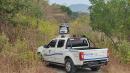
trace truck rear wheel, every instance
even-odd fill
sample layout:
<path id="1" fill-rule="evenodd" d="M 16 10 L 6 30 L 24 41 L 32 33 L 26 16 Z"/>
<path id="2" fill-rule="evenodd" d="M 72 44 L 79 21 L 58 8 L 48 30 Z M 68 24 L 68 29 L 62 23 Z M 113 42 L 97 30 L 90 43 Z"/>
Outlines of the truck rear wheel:
<path id="1" fill-rule="evenodd" d="M 76 67 L 74 65 L 73 61 L 70 59 L 66 59 L 65 62 L 65 68 L 67 73 L 75 73 L 76 71 Z"/>
<path id="2" fill-rule="evenodd" d="M 95 66 L 97 67 L 91 67 L 91 70 L 94 71 L 98 71 L 100 68 L 100 66 Z"/>

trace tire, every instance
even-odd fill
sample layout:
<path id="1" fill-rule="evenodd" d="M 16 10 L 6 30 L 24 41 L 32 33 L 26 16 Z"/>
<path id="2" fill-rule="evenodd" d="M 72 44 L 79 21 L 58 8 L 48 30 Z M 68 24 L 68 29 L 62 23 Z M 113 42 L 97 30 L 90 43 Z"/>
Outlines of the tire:
<path id="1" fill-rule="evenodd" d="M 46 66 L 50 66 L 52 64 L 50 62 L 44 61 L 44 65 Z"/>
<path id="2" fill-rule="evenodd" d="M 91 70 L 94 71 L 98 71 L 100 68 L 100 66 L 96 66 L 98 67 L 91 67 Z"/>
<path id="3" fill-rule="evenodd" d="M 75 73 L 76 72 L 76 68 L 72 60 L 70 59 L 66 59 L 65 62 L 65 68 L 67 73 Z"/>
<path id="4" fill-rule="evenodd" d="M 43 61 L 44 61 L 42 54 L 39 52 L 37 54 L 40 60 Z"/>

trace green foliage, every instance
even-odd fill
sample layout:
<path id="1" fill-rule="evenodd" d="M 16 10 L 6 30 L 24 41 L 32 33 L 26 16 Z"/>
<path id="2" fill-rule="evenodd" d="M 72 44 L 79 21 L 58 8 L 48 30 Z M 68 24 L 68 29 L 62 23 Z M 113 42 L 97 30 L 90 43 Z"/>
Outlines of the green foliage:
<path id="1" fill-rule="evenodd" d="M 71 16 L 72 14 L 72 12 L 69 7 L 64 6 L 60 6 L 60 7 L 63 12 L 67 12 L 67 14 Z"/>
<path id="2" fill-rule="evenodd" d="M 127 63 L 128 62 L 130 61 L 130 42 L 128 42 L 126 40 L 122 41 L 119 45 L 118 50 L 119 48 L 119 53 L 121 57 L 122 60 Z"/>
<path id="3" fill-rule="evenodd" d="M 17 24 L 24 26 L 28 26 L 28 25 L 32 24 L 31 21 L 31 20 L 33 21 L 33 25 L 37 27 L 40 22 L 39 21 L 44 19 L 47 18 L 43 16 L 46 15 L 43 13 L 47 10 L 46 9 L 50 10 L 48 9 L 51 7 L 53 11 L 53 6 L 52 8 L 50 5 L 49 7 L 48 0 L 3 0 L 5 1 L 1 0 L 0 1 L 0 11 L 1 9 L 0 13 L 1 17 L 0 19 L 1 19 L 6 22 L 7 21 L 11 21 L 10 25 L 17 26 Z M 71 15 L 72 12 L 71 11 L 68 7 L 57 5 L 55 7 L 54 5 L 54 10 L 55 9 L 58 11 L 63 11 L 64 14 L 68 13 L 66 14 Z"/>
<path id="4" fill-rule="evenodd" d="M 35 28 L 38 24 L 37 23 L 39 19 L 35 17 L 24 15 L 20 13 L 17 13 L 11 20 L 11 22 L 16 26 L 18 26 L 23 27 L 21 26 L 27 27 L 31 27 Z"/>
<path id="5" fill-rule="evenodd" d="M 128 31 L 129 22 L 128 19 L 130 19 L 130 15 L 129 17 L 130 12 L 128 3 L 127 1 L 129 0 L 112 0 L 108 1 L 102 0 L 90 0 L 92 4 L 92 5 L 90 8 L 91 15 L 90 13 L 91 19 L 91 25 L 94 30 L 97 30 L 103 32 L 107 34 L 112 35 L 113 33 L 117 35 L 120 33 L 124 33 L 124 31 Z"/>
<path id="6" fill-rule="evenodd" d="M 115 47 L 113 47 L 117 50 L 116 51 L 120 53 L 122 60 L 126 62 L 129 60 L 130 60 L 129 57 L 130 56 L 129 53 L 129 49 L 130 47 L 129 42 L 125 41 L 121 41 L 123 40 L 127 40 L 127 38 L 129 35 L 130 23 L 129 25 L 130 21 L 129 23 L 130 17 L 130 4 L 129 0 L 108 0 L 110 1 L 102 0 L 90 0 L 92 4 L 92 6 L 90 8 L 90 12 L 91 26 L 93 29 L 94 30 L 105 33 L 112 41 Z M 117 38 L 118 42 L 115 43 L 114 40 L 113 36 Z M 119 45 L 117 44 L 120 43 Z M 119 49 L 116 49 L 117 48 Z"/>
<path id="7" fill-rule="evenodd" d="M 36 57 L 34 53 L 33 54 L 33 50 L 32 52 L 31 49 L 29 47 L 28 42 L 24 40 L 20 40 L 18 39 L 15 43 L 14 45 L 8 43 L 3 45 L 5 46 L 3 48 L 2 55 L 3 55 L 9 58 L 13 57 L 15 60 L 22 60 L 19 62 L 27 63 L 25 62 L 33 61 L 37 58 L 34 57 Z"/>
<path id="8" fill-rule="evenodd" d="M 39 3 L 36 3 L 31 0 L 0 0 L 0 8 L 1 12 L 0 10 L 1 18 L 0 19 L 5 20 L 9 20 L 7 21 L 11 20 L 15 15 L 16 17 L 16 14 L 20 12 L 21 13 L 24 15 L 31 16 L 38 18 L 41 18 L 43 14 L 42 8 L 37 4 Z"/>
<path id="9" fill-rule="evenodd" d="M 0 63 L 3 68 L 2 67 L 2 71 L 4 69 L 7 73 L 7 71 L 11 73 L 14 72 L 18 73 L 19 72 L 24 72 L 23 69 L 32 69 L 32 67 L 34 64 L 34 63 L 38 64 L 37 62 L 38 60 L 36 54 L 36 48 L 48 42 L 48 40 L 49 40 L 55 37 L 58 32 L 58 19 L 55 19 L 56 17 L 52 18 L 51 15 L 55 15 L 53 13 L 54 12 L 58 13 L 62 18 L 62 15 L 66 17 L 68 17 L 67 14 L 71 16 L 71 12 L 69 8 L 64 6 L 53 7 L 48 4 L 47 0 L 0 0 L 0 38 L 0 59 L 1 59 Z M 4 34 L 1 33 L 2 32 L 4 32 Z M 79 19 L 78 19 L 79 21 L 81 20 Z M 36 66 L 37 65 L 33 66 L 36 67 Z M 48 13 L 49 13 L 51 14 L 47 14 Z M 46 16 L 43 15 L 45 15 L 46 13 Z M 56 16 L 59 17 L 58 15 Z M 2 62 L 5 61 L 4 63 Z M 8 67 L 8 71 L 7 69 Z M 51 12 L 52 11 L 52 14 Z M 5 65 L 6 64 L 8 65 Z"/>
<path id="10" fill-rule="evenodd" d="M 52 6 L 57 8 L 61 10 L 59 11 L 63 11 L 62 12 L 67 14 L 69 16 L 73 15 L 72 14 L 72 12 L 70 8 L 66 6 L 57 4 L 53 4 Z"/>
<path id="11" fill-rule="evenodd" d="M 39 23 L 38 29 L 42 32 L 40 33 L 43 34 L 46 36 L 46 39 L 52 38 L 57 34 L 58 30 L 58 25 L 52 22 L 46 21 L 42 20 L 44 21 L 41 20 Z"/>
<path id="12" fill-rule="evenodd" d="M 0 9 L 2 14 L 10 17 L 11 15 L 11 17 L 20 10 L 24 9 L 28 7 L 28 4 L 26 4 L 30 1 L 24 0 L 0 0 Z"/>
<path id="13" fill-rule="evenodd" d="M 37 57 L 36 59 L 37 56 L 34 52 L 28 51 L 24 52 L 23 52 L 17 56 L 21 59 L 21 60 L 25 62 L 36 61 Z"/>

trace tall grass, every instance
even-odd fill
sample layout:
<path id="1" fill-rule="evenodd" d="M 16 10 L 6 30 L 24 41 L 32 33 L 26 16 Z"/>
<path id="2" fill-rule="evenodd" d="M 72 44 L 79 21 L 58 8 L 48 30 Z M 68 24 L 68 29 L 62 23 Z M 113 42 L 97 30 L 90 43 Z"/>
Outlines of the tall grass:
<path id="1" fill-rule="evenodd" d="M 0 34 L 0 51 L 1 49 L 0 54 L 0 73 L 54 73 L 54 71 L 47 69 L 49 68 L 44 67 L 44 66 L 37 56 L 36 51 L 37 49 L 36 48 L 44 44 L 45 43 L 45 39 L 44 37 L 48 35 L 40 34 L 45 32 L 40 30 L 35 30 L 31 28 L 29 28 L 23 31 L 27 31 L 23 33 L 20 33 L 24 30 L 20 31 L 19 30 L 19 34 L 17 38 L 16 39 L 15 37 L 16 41 L 12 43 L 13 42 L 9 42 L 9 40 L 8 36 L 7 36 L 3 33 L 4 34 Z M 46 38 L 46 40 L 50 40 L 48 39 L 52 37 L 53 36 Z M 21 38 L 20 35 L 23 35 Z M 45 27 L 41 28 L 44 29 L 44 28 Z"/>

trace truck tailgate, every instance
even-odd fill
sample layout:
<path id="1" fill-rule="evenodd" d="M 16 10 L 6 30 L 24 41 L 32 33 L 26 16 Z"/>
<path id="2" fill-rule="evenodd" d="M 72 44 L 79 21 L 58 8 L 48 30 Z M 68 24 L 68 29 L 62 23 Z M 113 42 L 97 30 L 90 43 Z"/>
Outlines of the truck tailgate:
<path id="1" fill-rule="evenodd" d="M 91 49 L 82 51 L 84 52 L 84 60 L 90 61 L 97 60 L 104 60 L 108 59 L 108 49 L 107 48 L 103 49 Z"/>

